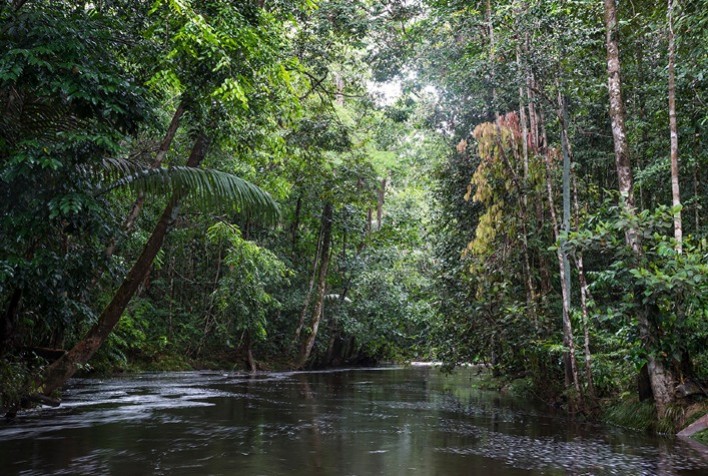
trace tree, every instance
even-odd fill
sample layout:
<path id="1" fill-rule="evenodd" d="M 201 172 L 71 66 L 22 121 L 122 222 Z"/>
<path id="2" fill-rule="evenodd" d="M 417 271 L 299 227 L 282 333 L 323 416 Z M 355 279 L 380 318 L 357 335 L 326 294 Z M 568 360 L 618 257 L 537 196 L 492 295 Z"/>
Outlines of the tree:
<path id="1" fill-rule="evenodd" d="M 669 109 L 670 143 L 671 177 L 672 197 L 672 205 L 675 209 L 674 214 L 674 234 L 676 241 L 676 246 L 677 252 L 681 253 L 682 249 L 682 233 L 680 186 L 679 183 L 678 144 L 678 130 L 676 114 L 675 55 L 674 10 L 674 4 L 673 0 L 668 0 L 668 10 L 667 14 L 668 32 L 668 95 Z"/>
<path id="2" fill-rule="evenodd" d="M 272 216 L 275 205 L 268 195 L 242 180 L 213 172 L 199 172 L 195 170 L 205 158 L 211 144 L 219 141 L 225 131 L 251 116 L 274 112 L 273 102 L 278 102 L 278 115 L 288 112 L 288 104 L 295 104 L 287 85 L 289 78 L 283 67 L 283 63 L 294 64 L 277 50 L 282 45 L 281 22 L 276 13 L 251 6 L 236 7 L 226 2 L 216 0 L 198 5 L 157 2 L 151 11 L 150 40 L 166 37 L 170 51 L 159 50 L 156 43 L 147 43 L 155 55 L 151 58 L 159 68 L 149 82 L 162 81 L 161 88 L 181 91 L 182 98 L 153 163 L 162 162 L 186 110 L 194 129 L 192 150 L 185 169 L 173 169 L 170 174 L 169 191 L 171 196 L 145 246 L 121 285 L 86 336 L 66 354 L 46 369 L 41 391 L 49 395 L 90 358 L 105 340 L 150 269 L 151 265 L 178 210 L 186 185 L 197 185 L 200 193 L 232 198 L 243 211 L 259 206 Z M 107 7 L 106 15 L 95 9 L 78 9 L 61 2 L 59 28 L 67 28 L 88 18 L 110 27 L 99 34 L 103 42 L 97 44 L 87 32 L 87 43 L 98 46 L 90 51 L 80 42 L 58 45 L 55 29 L 37 27 L 54 12 L 42 2 L 20 13 L 7 13 L 17 24 L 28 27 L 11 29 L 19 40 L 27 42 L 39 52 L 39 57 L 28 62 L 34 70 L 44 68 L 52 74 L 57 57 L 41 58 L 64 48 L 66 58 L 84 61 L 82 54 L 95 61 L 101 73 L 90 76 L 102 81 L 96 87 L 90 78 L 85 86 L 71 77 L 80 73 L 79 66 L 69 63 L 66 84 L 52 82 L 39 93 L 46 95 L 50 107 L 68 123 L 77 122 L 80 116 L 61 104 L 62 95 L 75 96 L 88 105 L 87 120 L 97 120 L 108 134 L 114 134 L 113 152 L 119 152 L 118 140 L 130 126 L 131 110 L 112 98 L 126 97 L 137 103 L 137 96 L 123 85 L 104 64 L 117 66 L 118 75 L 127 73 L 127 61 L 108 50 L 117 42 L 112 29 L 118 28 L 133 6 L 118 4 Z M 13 88 L 24 68 L 18 61 L 6 63 L 7 106 L 18 105 Z M 138 173 L 123 180 L 146 184 L 167 178 L 161 169 L 154 169 L 155 173 Z M 79 212 L 83 206 L 73 195 L 58 209 Z M 17 299 L 11 297 L 9 302 L 10 316 L 5 321 L 5 329 L 11 328 Z M 138 22 L 128 33 L 141 37 L 144 24 Z M 138 6 L 139 20 L 147 22 L 145 13 Z M 35 37 L 41 38 L 47 45 L 34 46 Z M 14 48 L 17 58 L 23 58 L 22 49 Z M 110 24 L 108 14 L 114 14 L 119 19 Z M 119 45 L 117 52 L 131 54 Z M 46 121 L 36 124 L 46 130 Z M 121 130 L 121 120 L 126 121 L 127 127 Z M 143 62 L 147 57 L 135 57 Z M 18 288 L 14 295 L 22 296 Z M 111 160 L 115 165 L 121 160 Z M 29 38 L 22 37 L 28 31 Z"/>
<path id="3" fill-rule="evenodd" d="M 630 163 L 625 122 L 625 110 L 622 95 L 622 84 L 620 76 L 620 61 L 617 15 L 615 0 L 604 0 L 604 17 L 606 32 L 607 66 L 611 120 L 621 204 L 631 219 L 636 215 L 635 209 L 632 172 Z M 658 415 L 663 417 L 669 404 L 673 402 L 675 378 L 660 356 L 655 354 L 658 336 L 655 336 L 654 327 L 650 321 L 649 310 L 640 306 L 637 317 L 641 336 L 646 351 L 649 376 Z M 642 250 L 638 231 L 630 220 L 625 227 L 626 242 L 637 258 L 641 260 Z"/>

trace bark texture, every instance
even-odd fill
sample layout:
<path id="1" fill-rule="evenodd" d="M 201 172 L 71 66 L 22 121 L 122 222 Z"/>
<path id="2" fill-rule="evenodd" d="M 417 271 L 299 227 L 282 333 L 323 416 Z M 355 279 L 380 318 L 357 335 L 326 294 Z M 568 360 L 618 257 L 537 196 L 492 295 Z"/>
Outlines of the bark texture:
<path id="1" fill-rule="evenodd" d="M 559 244 L 558 248 L 563 299 L 563 335 L 564 345 L 567 349 L 567 357 L 566 374 L 570 370 L 570 378 L 576 390 L 578 397 L 582 400 L 582 394 L 579 379 L 572 325 L 570 317 L 571 307 L 571 285 L 570 266 L 565 244 L 570 228 L 570 146 L 568 137 L 567 116 L 564 97 L 558 85 L 558 115 L 561 126 L 561 139 L 563 158 L 563 182 L 562 186 L 563 212 L 562 233 L 558 234 L 558 225 L 553 226 L 556 233 L 556 239 Z M 550 206 L 553 207 L 553 201 Z"/>

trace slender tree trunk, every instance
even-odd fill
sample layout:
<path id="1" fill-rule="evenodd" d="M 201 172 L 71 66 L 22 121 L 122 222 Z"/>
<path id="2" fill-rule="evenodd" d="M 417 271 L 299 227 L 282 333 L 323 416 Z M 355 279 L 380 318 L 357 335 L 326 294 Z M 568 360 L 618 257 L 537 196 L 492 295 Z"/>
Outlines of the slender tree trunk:
<path id="1" fill-rule="evenodd" d="M 678 135 L 676 111 L 675 88 L 675 37 L 673 27 L 673 14 L 674 4 L 673 0 L 668 0 L 668 31 L 669 35 L 668 42 L 668 91 L 670 134 L 670 150 L 671 172 L 672 196 L 672 205 L 674 208 L 674 235 L 676 242 L 676 252 L 682 253 L 682 224 L 680 206 L 681 206 L 679 180 L 678 151 Z"/>
<path id="2" fill-rule="evenodd" d="M 528 142 L 528 129 L 526 115 L 526 109 L 524 99 L 524 94 L 523 79 L 520 79 L 519 84 L 519 120 L 521 124 L 522 140 L 522 149 L 524 169 L 524 188 L 528 188 L 529 159 Z M 519 71 L 523 71 L 521 59 L 520 48 L 517 44 L 516 52 L 517 60 L 517 66 Z M 525 194 L 523 198 L 527 198 Z"/>
<path id="3" fill-rule="evenodd" d="M 574 343 L 572 329 L 572 324 L 570 320 L 570 290 L 568 284 L 569 273 L 566 269 L 563 250 L 562 246 L 558 246 L 556 253 L 559 268 L 559 272 L 561 283 L 562 305 L 563 341 L 564 347 L 568 349 L 563 355 L 565 383 L 566 388 L 574 384 L 580 397 L 579 385 L 577 382 L 577 372 L 573 364 L 575 360 L 574 351 Z M 550 156 L 546 155 L 545 163 L 546 169 L 546 183 L 547 195 L 552 226 L 555 242 L 560 243 L 560 232 L 559 225 L 555 208 L 555 201 L 552 180 L 552 169 Z"/>
<path id="4" fill-rule="evenodd" d="M 567 347 L 572 381 L 582 405 L 582 395 L 579 380 L 571 318 L 571 282 L 570 267 L 566 247 L 567 236 L 570 232 L 570 149 L 568 133 L 567 111 L 564 98 L 561 92 L 559 81 L 558 83 L 558 113 L 561 126 L 561 138 L 563 157 L 563 178 L 562 183 L 563 212 L 562 233 L 556 237 L 559 246 L 562 286 L 565 290 L 563 294 L 563 315 L 564 343 Z"/>
<path id="5" fill-rule="evenodd" d="M 324 207 L 321 224 L 322 234 L 322 244 L 320 254 L 320 263 L 317 280 L 317 290 L 315 303 L 311 315 L 311 325 L 310 332 L 302 345 L 297 367 L 302 368 L 306 365 L 316 340 L 318 330 L 323 314 L 324 299 L 326 288 L 326 280 L 330 256 L 330 249 L 332 234 L 333 208 L 332 204 L 327 202 Z"/>
<path id="6" fill-rule="evenodd" d="M 584 270 L 583 253 L 578 251 L 575 256 L 579 279 L 583 330 L 584 343 L 583 348 L 584 352 L 585 370 L 585 374 L 587 386 L 587 394 L 591 400 L 595 400 L 595 394 L 594 381 L 592 373 L 592 355 L 590 349 L 589 318 L 588 301 L 591 299 L 588 284 Z M 573 174 L 573 195 L 575 222 L 576 231 L 580 229 L 580 211 L 578 198 L 577 183 Z"/>
<path id="7" fill-rule="evenodd" d="M 321 226 L 318 238 L 312 268 L 312 275 L 310 279 L 307 292 L 305 298 L 303 307 L 295 334 L 294 338 L 296 342 L 298 342 L 306 321 L 309 307 L 311 300 L 314 288 L 321 256 L 321 251 L 323 240 L 323 230 Z"/>
<path id="8" fill-rule="evenodd" d="M 302 195 L 299 195 L 296 204 L 295 213 L 293 222 L 291 226 L 291 240 L 292 254 L 294 255 L 296 251 L 297 244 L 298 238 L 298 233 L 302 203 Z"/>
<path id="9" fill-rule="evenodd" d="M 524 101 L 525 97 L 523 84 L 524 82 L 523 72 L 519 80 L 519 86 L 518 90 L 519 98 L 519 121 L 521 126 L 522 146 L 523 172 L 523 206 L 527 215 L 528 211 L 529 168 L 529 132 L 526 115 L 526 106 Z M 536 297 L 532 279 L 530 262 L 528 252 L 524 253 L 524 265 L 526 277 L 527 299 L 527 304 L 531 310 L 536 334 L 539 329 L 537 315 L 535 308 Z M 517 64 L 520 72 L 523 71 L 520 52 L 520 48 L 517 44 L 516 52 L 517 56 Z M 526 228 L 524 224 L 524 239 L 525 245 L 527 248 Z"/>
<path id="10" fill-rule="evenodd" d="M 633 192 L 633 182 L 625 124 L 625 112 L 620 74 L 619 36 L 615 0 L 604 0 L 604 19 L 606 31 L 607 65 L 611 123 L 615 153 L 618 182 L 622 205 L 630 215 L 636 215 Z M 664 417 L 667 406 L 674 401 L 673 390 L 675 379 L 660 358 L 655 357 L 653 352 L 657 338 L 650 322 L 650 310 L 641 303 L 637 303 L 637 317 L 640 336 L 647 355 L 647 365 L 657 412 L 660 417 Z M 630 225 L 625 228 L 625 237 L 627 245 L 631 248 L 637 258 L 642 258 L 642 253 L 638 231 L 635 227 Z"/>
<path id="11" fill-rule="evenodd" d="M 387 179 L 386 177 L 381 180 L 379 189 L 377 195 L 377 230 L 380 230 L 382 226 L 383 214 L 383 210 L 385 199 L 385 195 L 387 183 Z"/>
<path id="12" fill-rule="evenodd" d="M 491 98 L 492 112 L 495 118 L 498 118 L 497 97 L 497 93 L 495 81 L 496 81 L 496 69 L 495 65 L 496 61 L 494 26 L 492 16 L 492 11 L 491 0 L 486 0 L 486 10 L 485 14 L 487 22 L 487 29 L 489 44 L 489 62 L 491 86 L 491 92 L 492 96 Z"/>
<path id="13" fill-rule="evenodd" d="M 40 393 L 48 396 L 65 384 L 68 379 L 93 356 L 105 341 L 119 320 L 125 309 L 147 275 L 157 254 L 161 248 L 169 228 L 178 215 L 180 198 L 178 194 L 173 194 L 169 201 L 142 251 L 111 300 L 99 317 L 97 322 L 79 342 L 62 357 L 50 365 L 44 373 Z M 209 145 L 209 139 L 203 134 L 199 134 L 186 165 L 190 167 L 198 167 L 206 155 Z"/>
<path id="14" fill-rule="evenodd" d="M 529 66 L 527 66 L 526 73 L 526 86 L 528 101 L 529 120 L 531 149 L 532 153 L 537 154 L 539 150 L 539 134 L 538 119 L 535 106 L 535 94 L 533 89 L 535 86 L 535 80 L 533 72 Z M 528 33 L 526 36 L 526 44 L 527 54 L 530 47 Z"/>
<path id="15" fill-rule="evenodd" d="M 251 374 L 255 374 L 258 370 L 257 363 L 253 355 L 252 344 L 252 339 L 250 333 L 246 331 L 246 340 L 245 345 L 249 370 Z"/>
<path id="16" fill-rule="evenodd" d="M 635 214 L 635 206 L 633 188 L 633 179 L 629 154 L 629 148 L 626 135 L 625 118 L 626 114 L 622 94 L 622 88 L 620 74 L 620 64 L 617 17 L 616 13 L 615 0 L 604 0 L 605 14 L 608 81 L 611 126 L 614 143 L 614 147 L 619 190 L 623 206 L 627 208 L 630 213 Z M 626 242 L 637 255 L 641 254 L 637 230 L 633 227 L 628 227 L 625 231 Z"/>

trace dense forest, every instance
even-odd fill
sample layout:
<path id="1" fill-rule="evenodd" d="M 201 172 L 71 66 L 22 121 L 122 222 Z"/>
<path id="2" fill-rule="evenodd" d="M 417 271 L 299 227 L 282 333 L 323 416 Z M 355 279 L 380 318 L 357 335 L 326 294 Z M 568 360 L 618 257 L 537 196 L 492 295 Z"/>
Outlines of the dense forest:
<path id="1" fill-rule="evenodd" d="M 533 396 L 586 416 L 623 410 L 629 417 L 647 413 L 656 430 L 671 432 L 703 411 L 708 375 L 708 157 L 703 138 L 708 120 L 708 1 L 632 1 L 291 0 L 272 2 L 164 0 L 5 0 L 0 7 L 0 407 L 10 411 L 35 403 L 56 404 L 60 388 L 76 373 L 145 369 L 223 368 L 250 370 L 303 369 L 417 359 L 441 360 L 448 367 L 471 362 L 489 364 L 494 375 Z"/>

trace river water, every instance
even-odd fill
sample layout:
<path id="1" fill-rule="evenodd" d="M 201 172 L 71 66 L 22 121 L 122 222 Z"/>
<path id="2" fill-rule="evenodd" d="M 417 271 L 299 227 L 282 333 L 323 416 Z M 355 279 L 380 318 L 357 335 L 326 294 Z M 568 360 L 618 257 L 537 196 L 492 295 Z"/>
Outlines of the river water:
<path id="1" fill-rule="evenodd" d="M 310 372 L 264 373 L 253 377 L 231 372 L 150 373 L 100 380 L 90 379 L 73 381 L 60 408 L 41 410 L 20 415 L 13 423 L 0 423 L 0 475 L 452 475 L 708 475 L 708 450 L 698 443 L 659 438 L 609 427 L 572 423 L 561 414 L 475 388 L 475 369 L 463 369 L 448 377 L 433 368 L 382 368 Z"/>

